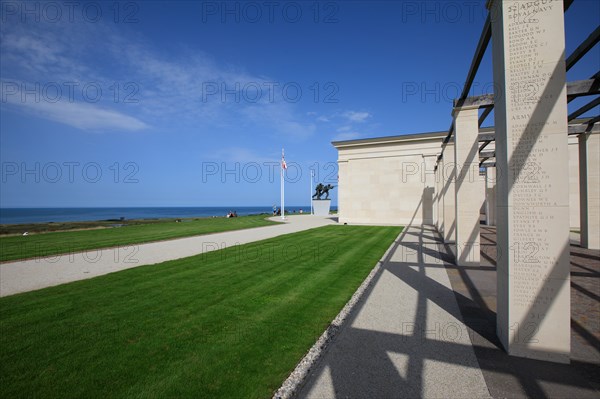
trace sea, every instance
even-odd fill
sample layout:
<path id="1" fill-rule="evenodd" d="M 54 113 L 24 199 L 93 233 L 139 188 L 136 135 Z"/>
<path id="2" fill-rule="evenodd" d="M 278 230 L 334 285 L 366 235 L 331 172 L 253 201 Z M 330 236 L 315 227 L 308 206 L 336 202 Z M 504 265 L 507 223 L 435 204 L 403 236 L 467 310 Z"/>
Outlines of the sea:
<path id="1" fill-rule="evenodd" d="M 189 218 L 200 217 L 226 216 L 230 211 L 234 211 L 240 216 L 273 212 L 273 206 L 233 207 L 119 207 L 77 208 L 0 208 L 0 224 L 15 224 L 84 221 L 89 221 L 131 219 Z M 297 213 L 301 210 L 305 213 L 311 211 L 309 206 L 285 206 L 286 213 Z M 332 205 L 332 210 L 338 209 Z"/>

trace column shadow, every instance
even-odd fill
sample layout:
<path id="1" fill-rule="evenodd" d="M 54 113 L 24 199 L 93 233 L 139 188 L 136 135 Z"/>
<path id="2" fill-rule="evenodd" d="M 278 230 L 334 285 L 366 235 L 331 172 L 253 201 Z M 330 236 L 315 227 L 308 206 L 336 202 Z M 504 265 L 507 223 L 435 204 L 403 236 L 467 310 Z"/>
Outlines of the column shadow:
<path id="1" fill-rule="evenodd" d="M 597 393 L 584 378 L 567 365 L 509 356 L 503 351 L 495 333 L 495 313 L 476 294 L 474 300 L 440 283 L 426 274 L 426 269 L 443 267 L 449 270 L 459 268 L 441 259 L 447 259 L 446 247 L 437 243 L 427 243 L 422 239 L 409 243 L 404 240 L 415 233 L 419 227 L 414 226 L 404 231 L 384 261 L 372 284 L 367 290 L 305 383 L 298 396 L 304 398 L 318 393 L 334 398 L 423 398 L 431 387 L 431 376 L 426 376 L 425 363 L 429 360 L 471 369 L 481 369 L 492 396 L 529 397 L 549 397 L 548 387 L 552 386 L 563 397 L 597 397 Z M 382 277 L 384 273 L 393 275 L 417 293 L 413 316 L 401 329 L 369 329 L 363 322 L 379 310 L 369 303 L 377 286 L 384 283 Z M 469 344 L 441 340 L 435 333 L 435 321 L 427 316 L 433 305 L 467 327 L 469 335 Z M 502 392 L 502 381 L 513 381 L 516 386 Z M 329 390 L 319 390 L 323 377 L 329 377 Z M 399 313 L 397 319 L 391 318 L 388 325 L 397 327 L 404 315 Z M 593 364 L 578 361 L 578 366 L 593 369 Z M 451 390 L 453 381 L 439 381 Z M 493 266 L 482 267 L 487 272 L 493 273 Z M 423 233 L 429 234 L 430 227 L 421 227 Z M 472 350 L 476 357 L 464 356 Z M 470 292 L 475 293 L 478 289 L 473 285 Z M 398 305 L 390 302 L 391 308 Z M 361 323 L 356 322 L 361 316 Z"/>

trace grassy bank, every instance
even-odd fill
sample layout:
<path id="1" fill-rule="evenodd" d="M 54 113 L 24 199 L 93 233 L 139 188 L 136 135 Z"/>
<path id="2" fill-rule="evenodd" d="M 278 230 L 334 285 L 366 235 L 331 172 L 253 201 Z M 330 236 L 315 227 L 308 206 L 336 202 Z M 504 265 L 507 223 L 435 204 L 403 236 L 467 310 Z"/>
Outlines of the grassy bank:
<path id="1" fill-rule="evenodd" d="M 394 227 L 352 226 L 327 226 L 197 256 L 123 271 L 95 278 L 0 299 L 0 397 L 148 397 L 269 398 L 350 297 L 402 229 Z"/>
<path id="2" fill-rule="evenodd" d="M 254 215 L 234 218 L 210 218 L 187 220 L 180 222 L 173 220 L 128 225 L 120 227 L 83 230 L 77 231 L 62 231 L 39 234 L 31 234 L 27 236 L 8 236 L 0 237 L 0 261 L 5 261 L 38 257 L 82 251 L 93 249 L 134 244 L 212 233 L 271 225 L 277 223 L 266 220 L 267 215 Z"/>

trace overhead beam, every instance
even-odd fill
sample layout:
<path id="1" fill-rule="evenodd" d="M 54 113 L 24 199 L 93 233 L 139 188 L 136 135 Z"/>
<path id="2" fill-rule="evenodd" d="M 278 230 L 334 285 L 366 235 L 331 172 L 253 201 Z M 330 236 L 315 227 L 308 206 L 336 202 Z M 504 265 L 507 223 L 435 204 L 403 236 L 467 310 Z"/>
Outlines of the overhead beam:
<path id="1" fill-rule="evenodd" d="M 461 94 L 459 98 L 462 99 L 466 98 L 468 94 L 475 77 L 491 38 L 492 33 L 491 30 L 491 20 L 490 13 L 488 13 L 473 59 Z M 454 121 L 453 121 L 448 131 L 448 133 L 442 144 L 442 154 L 454 131 Z"/>
<path id="2" fill-rule="evenodd" d="M 478 136 L 478 140 L 479 142 L 490 141 L 495 141 L 495 132 L 493 131 L 491 132 L 482 133 L 480 132 Z"/>
<path id="3" fill-rule="evenodd" d="M 567 84 L 567 98 L 574 98 L 582 96 L 596 95 L 600 94 L 600 77 L 597 73 L 593 79 L 584 80 L 569 82 Z"/>
<path id="4" fill-rule="evenodd" d="M 574 0 L 564 0 L 563 6 L 564 10 L 564 12 L 566 12 L 572 4 Z"/>
<path id="5" fill-rule="evenodd" d="M 589 121 L 591 123 L 585 123 L 577 125 L 570 125 L 568 128 L 568 135 L 578 135 L 583 133 L 596 132 L 600 132 L 600 124 L 596 123 L 600 118 L 599 116 Z"/>
<path id="6" fill-rule="evenodd" d="M 442 146 L 442 152 L 445 147 L 445 146 L 449 141 L 454 131 L 454 121 L 453 121 L 449 129 L 447 136 L 444 138 Z"/>
<path id="7" fill-rule="evenodd" d="M 484 94 L 482 95 L 469 97 L 463 100 L 454 100 L 454 107 L 461 106 L 478 106 L 482 108 L 494 107 L 494 94 Z"/>
<path id="8" fill-rule="evenodd" d="M 597 116 L 591 119 L 588 123 L 589 125 L 593 125 L 599 122 L 600 122 L 600 115 L 598 116 Z"/>
<path id="9" fill-rule="evenodd" d="M 582 96 L 599 95 L 600 93 L 600 78 L 591 79 L 575 81 L 567 83 L 567 97 L 574 98 Z M 483 95 L 468 97 L 464 99 L 454 99 L 454 107 L 475 106 L 482 108 L 494 107 L 494 94 L 483 94 Z"/>
<path id="10" fill-rule="evenodd" d="M 488 13 L 475 53 L 474 57 L 471 64 L 463 90 L 461 94 L 460 99 L 466 98 L 468 94 L 482 60 L 482 59 L 489 44 L 492 35 L 490 13 Z"/>
<path id="11" fill-rule="evenodd" d="M 464 100 L 467 96 L 487 48 L 491 39 L 492 34 L 491 25 L 491 14 L 488 13 L 471 65 L 461 95 L 459 99 Z M 444 139 L 442 145 L 442 151 L 438 157 L 439 162 L 443 157 L 443 152 L 452 135 L 454 132 L 454 120 L 449 128 L 447 136 Z M 564 0 L 563 5 L 564 12 L 568 11 L 574 0 Z M 486 109 L 479 120 L 479 127 L 491 111 Z M 493 102 L 490 106 L 493 107 Z"/>
<path id="12" fill-rule="evenodd" d="M 568 135 L 574 135 L 583 133 L 587 131 L 600 132 L 600 116 L 593 118 L 583 118 L 579 120 L 572 121 L 568 128 Z M 478 151 L 480 151 L 487 146 L 489 142 L 495 141 L 495 131 L 491 128 L 485 128 L 485 130 L 480 130 L 478 137 L 478 142 L 483 143 Z M 441 159 L 442 155 L 438 158 Z"/>
<path id="13" fill-rule="evenodd" d="M 579 60 L 597 44 L 600 40 L 600 26 L 598 26 L 574 51 L 566 60 L 566 69 L 567 71 L 573 67 Z"/>
<path id="14" fill-rule="evenodd" d="M 600 81 L 600 71 L 598 71 L 588 80 L 591 80 Z M 567 101 L 568 103 L 572 101 L 578 97 L 567 97 Z"/>
<path id="15" fill-rule="evenodd" d="M 489 106 L 491 107 L 486 107 L 483 112 L 479 119 L 478 123 L 480 127 L 482 127 L 481 126 L 487 117 L 491 112 L 493 110 L 493 106 Z"/>
<path id="16" fill-rule="evenodd" d="M 473 106 L 477 106 L 481 108 L 488 107 L 493 107 L 494 103 L 494 94 L 484 94 L 482 95 L 469 97 L 462 99 L 455 99 L 453 103 L 454 107 Z"/>
<path id="17" fill-rule="evenodd" d="M 569 115 L 568 120 L 570 121 L 574 119 L 588 111 L 599 105 L 600 105 L 600 97 L 599 97 L 594 100 L 583 106 Z"/>

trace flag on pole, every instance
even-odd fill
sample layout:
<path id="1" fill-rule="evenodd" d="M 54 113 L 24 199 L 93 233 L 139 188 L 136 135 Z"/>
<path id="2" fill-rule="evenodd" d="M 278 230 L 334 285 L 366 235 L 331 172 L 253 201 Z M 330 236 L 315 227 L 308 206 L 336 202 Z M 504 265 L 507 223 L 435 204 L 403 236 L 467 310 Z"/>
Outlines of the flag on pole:
<path id="1" fill-rule="evenodd" d="M 282 148 L 282 156 L 281 165 L 282 169 L 286 170 L 287 169 L 287 165 L 285 161 L 284 155 L 284 151 Z"/>

